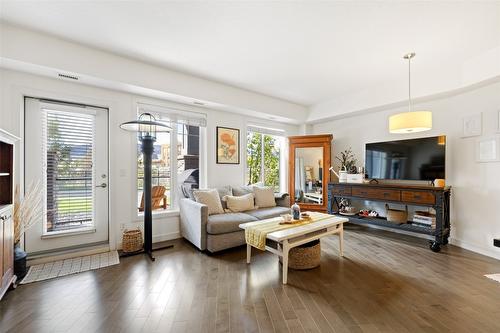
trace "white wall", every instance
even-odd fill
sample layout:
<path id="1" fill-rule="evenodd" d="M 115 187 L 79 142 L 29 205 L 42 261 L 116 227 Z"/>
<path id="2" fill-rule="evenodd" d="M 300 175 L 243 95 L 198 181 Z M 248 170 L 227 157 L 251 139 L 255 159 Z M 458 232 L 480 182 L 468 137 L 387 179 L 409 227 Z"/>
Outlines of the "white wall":
<path id="1" fill-rule="evenodd" d="M 123 90 L 133 93 L 187 103 L 191 103 L 195 100 L 204 102 L 212 108 L 237 112 L 246 116 L 250 112 L 268 119 L 272 116 L 280 121 L 299 123 L 306 120 L 307 114 L 307 107 L 280 99 L 168 69 L 96 49 L 39 32 L 0 22 L 0 67 L 31 72 L 56 78 L 58 72 L 80 76 L 81 83 Z"/>
<path id="2" fill-rule="evenodd" d="M 445 65 L 437 63 L 435 67 L 424 72 L 418 70 L 418 63 L 412 63 L 412 95 L 414 100 L 428 100 L 440 94 L 444 94 L 456 91 L 476 85 L 496 80 L 500 77 L 500 47 L 495 47 L 484 53 L 478 55 L 461 64 L 455 64 L 451 61 Z M 405 105 L 407 96 L 407 88 L 406 81 L 386 81 L 370 87 L 318 103 L 310 107 L 308 118 L 308 122 L 318 123 L 335 117 L 349 115 L 366 110 L 382 109 L 388 106 Z"/>
<path id="3" fill-rule="evenodd" d="M 361 164 L 364 164 L 364 143 L 426 136 L 447 135 L 446 179 L 447 184 L 452 186 L 451 221 L 452 225 L 451 242 L 462 247 L 500 259 L 500 249 L 492 246 L 493 238 L 500 238 L 500 228 L 498 208 L 500 207 L 500 163 L 476 163 L 475 158 L 475 143 L 477 138 L 462 138 L 462 117 L 482 112 L 483 116 L 483 135 L 492 135 L 499 132 L 498 123 L 498 113 L 500 109 L 500 81 L 483 87 L 454 96 L 415 105 L 413 109 L 424 109 L 433 111 L 433 127 L 432 131 L 407 135 L 397 135 L 388 133 L 388 115 L 406 110 L 403 108 L 382 110 L 378 112 L 350 117 L 314 125 L 313 130 L 314 134 L 333 133 L 333 156 L 350 146 Z"/>
<path id="4" fill-rule="evenodd" d="M 245 155 L 244 143 L 246 136 L 246 127 L 249 122 L 255 124 L 262 121 L 248 116 L 178 104 L 161 100 L 54 79 L 13 71 L 0 69 L 0 127 L 22 138 L 23 132 L 23 96 L 39 97 L 109 107 L 110 163 L 109 188 L 110 192 L 110 242 L 119 246 L 121 241 L 120 224 L 133 224 L 139 222 L 136 213 L 135 146 L 135 135 L 119 129 L 119 124 L 136 117 L 136 101 L 143 101 L 167 106 L 171 105 L 184 110 L 200 112 L 207 114 L 207 139 L 202 151 L 202 161 L 205 160 L 206 182 L 208 186 L 229 185 L 242 185 L 244 181 Z M 221 126 L 239 128 L 241 132 L 241 163 L 237 165 L 219 165 L 215 163 L 215 126 Z M 159 241 L 179 237 L 178 214 L 174 213 L 168 216 L 156 217 L 153 226 L 153 241 Z M 272 125 L 285 130 L 287 135 L 294 135 L 298 133 L 298 126 L 281 124 Z M 18 163 L 17 177 L 20 183 L 21 167 Z"/>

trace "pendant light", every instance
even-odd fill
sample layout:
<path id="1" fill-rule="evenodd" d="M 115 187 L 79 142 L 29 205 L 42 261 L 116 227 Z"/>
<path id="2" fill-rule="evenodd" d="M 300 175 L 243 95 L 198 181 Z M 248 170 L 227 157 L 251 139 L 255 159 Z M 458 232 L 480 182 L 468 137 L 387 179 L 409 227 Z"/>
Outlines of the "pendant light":
<path id="1" fill-rule="evenodd" d="M 415 55 L 415 53 L 410 53 L 403 56 L 408 60 L 408 112 L 405 112 L 393 115 L 389 117 L 389 132 L 399 134 L 420 132 L 432 129 L 432 111 L 412 111 L 411 98 L 411 60 Z"/>

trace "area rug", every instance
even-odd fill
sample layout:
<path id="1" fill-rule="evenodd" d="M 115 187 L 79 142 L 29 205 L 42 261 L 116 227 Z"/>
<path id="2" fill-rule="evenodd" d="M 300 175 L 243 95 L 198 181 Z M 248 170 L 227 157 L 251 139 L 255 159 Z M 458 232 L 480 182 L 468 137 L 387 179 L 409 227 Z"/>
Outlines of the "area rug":
<path id="1" fill-rule="evenodd" d="M 108 252 L 92 255 L 79 257 L 52 262 L 31 266 L 27 274 L 19 284 L 26 284 L 55 278 L 97 269 L 114 265 L 119 264 L 119 256 L 117 251 Z"/>
<path id="2" fill-rule="evenodd" d="M 500 274 L 488 274 L 484 275 L 484 276 L 497 282 L 500 282 Z"/>

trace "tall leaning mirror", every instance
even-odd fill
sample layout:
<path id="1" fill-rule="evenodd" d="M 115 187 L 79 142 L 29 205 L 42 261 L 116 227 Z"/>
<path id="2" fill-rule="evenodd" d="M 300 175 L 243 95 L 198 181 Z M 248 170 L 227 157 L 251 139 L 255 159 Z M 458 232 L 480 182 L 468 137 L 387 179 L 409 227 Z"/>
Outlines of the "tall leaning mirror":
<path id="1" fill-rule="evenodd" d="M 289 191 L 292 201 L 298 203 L 302 210 L 326 211 L 327 186 L 329 179 L 329 170 L 331 159 L 331 147 L 332 135 L 313 135 L 311 136 L 299 136 L 289 137 L 289 154 L 290 152 L 289 161 L 290 165 L 289 182 L 290 187 Z"/>

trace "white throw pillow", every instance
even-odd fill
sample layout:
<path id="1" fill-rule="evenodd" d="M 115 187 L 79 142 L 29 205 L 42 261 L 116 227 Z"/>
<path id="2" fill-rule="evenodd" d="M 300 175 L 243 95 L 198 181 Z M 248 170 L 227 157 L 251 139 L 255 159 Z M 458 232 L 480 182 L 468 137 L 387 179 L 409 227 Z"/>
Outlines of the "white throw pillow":
<path id="1" fill-rule="evenodd" d="M 250 193 L 245 195 L 239 196 L 228 196 L 230 195 L 225 196 L 225 200 L 227 205 L 228 210 L 232 212 L 241 212 L 255 209 L 254 202 L 254 194 Z"/>
<path id="2" fill-rule="evenodd" d="M 206 190 L 194 190 L 193 195 L 196 201 L 197 202 L 208 206 L 208 215 L 219 214 L 225 213 L 224 212 L 219 195 L 218 191 L 215 189 L 208 189 Z"/>
<path id="3" fill-rule="evenodd" d="M 253 186 L 253 192 L 255 196 L 255 205 L 261 208 L 271 207 L 275 207 L 276 205 L 273 188 L 267 187 L 259 187 L 255 186 L 254 188 Z"/>

